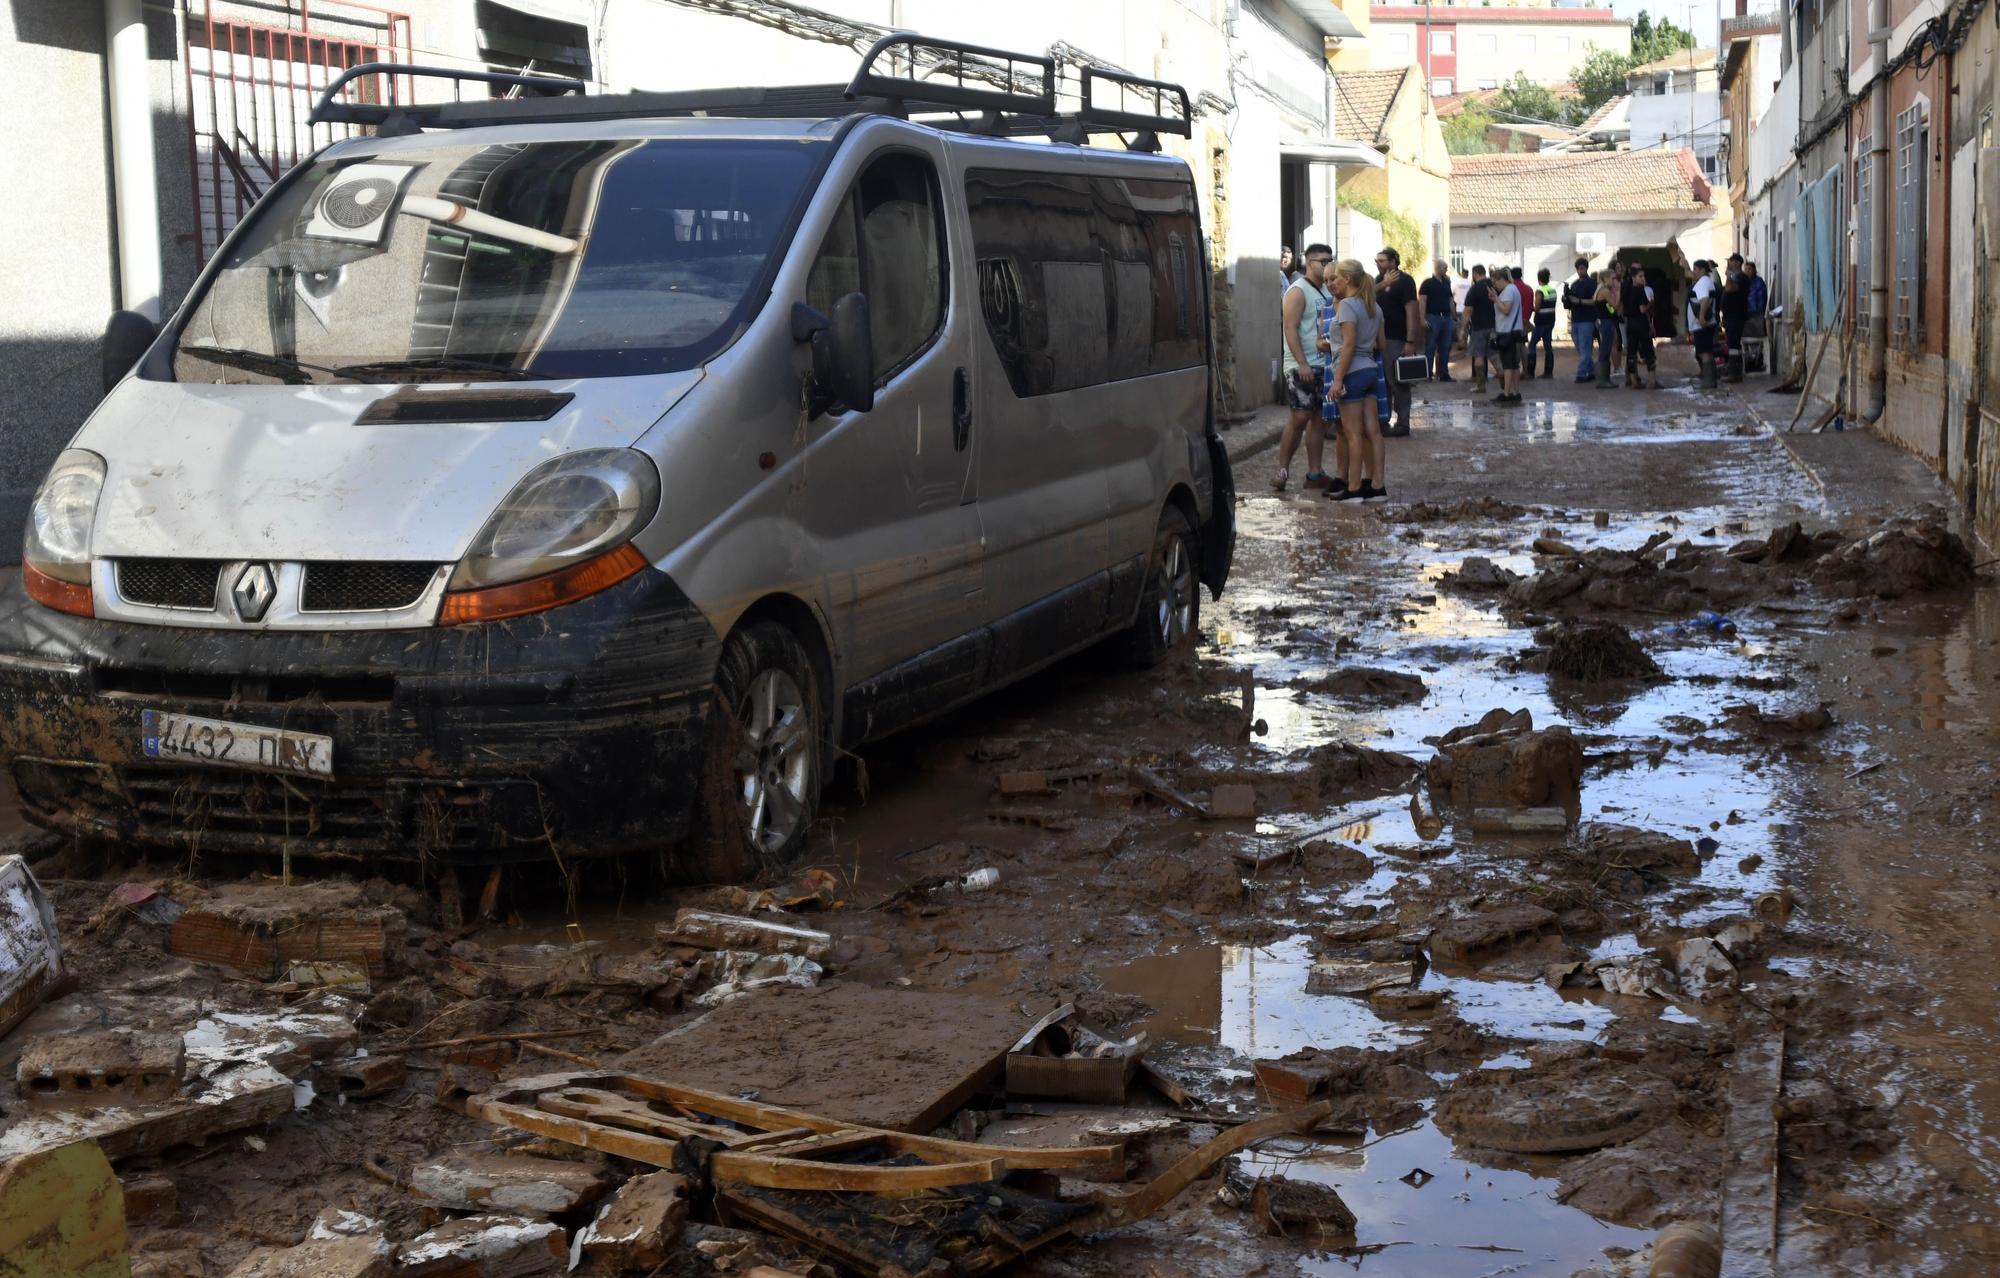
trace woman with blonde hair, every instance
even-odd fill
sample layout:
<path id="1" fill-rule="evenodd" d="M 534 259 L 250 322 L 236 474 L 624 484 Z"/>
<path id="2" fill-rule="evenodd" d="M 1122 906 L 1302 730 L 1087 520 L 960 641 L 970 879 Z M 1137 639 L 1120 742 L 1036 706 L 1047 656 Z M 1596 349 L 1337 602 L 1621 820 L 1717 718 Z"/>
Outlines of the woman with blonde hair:
<path id="1" fill-rule="evenodd" d="M 1375 280 L 1356 259 L 1346 259 L 1335 264 L 1330 278 L 1336 302 L 1326 313 L 1319 345 L 1331 358 L 1324 413 L 1328 421 L 1338 420 L 1346 442 L 1340 475 L 1326 492 L 1332 500 L 1366 500 L 1386 497 L 1384 478 L 1385 454 L 1381 425 L 1386 415 L 1387 384 L 1378 354 L 1382 345 L 1382 313 L 1375 300 Z"/>

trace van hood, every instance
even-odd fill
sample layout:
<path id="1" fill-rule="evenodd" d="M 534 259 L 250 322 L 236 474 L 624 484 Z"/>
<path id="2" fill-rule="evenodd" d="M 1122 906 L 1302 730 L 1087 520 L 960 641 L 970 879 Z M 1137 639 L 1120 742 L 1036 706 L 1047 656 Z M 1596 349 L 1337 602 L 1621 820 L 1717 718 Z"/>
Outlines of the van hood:
<path id="1" fill-rule="evenodd" d="M 73 443 L 102 455 L 108 471 L 91 544 L 95 557 L 163 557 L 293 561 L 370 560 L 449 562 L 461 557 L 492 512 L 528 471 L 552 457 L 583 449 L 630 446 L 701 379 L 701 371 L 539 383 L 479 383 L 478 390 L 514 389 L 573 393 L 575 397 L 546 421 L 357 424 L 369 405 L 399 391 L 411 396 L 448 390 L 442 385 L 226 385 L 125 379 L 101 404 Z"/>

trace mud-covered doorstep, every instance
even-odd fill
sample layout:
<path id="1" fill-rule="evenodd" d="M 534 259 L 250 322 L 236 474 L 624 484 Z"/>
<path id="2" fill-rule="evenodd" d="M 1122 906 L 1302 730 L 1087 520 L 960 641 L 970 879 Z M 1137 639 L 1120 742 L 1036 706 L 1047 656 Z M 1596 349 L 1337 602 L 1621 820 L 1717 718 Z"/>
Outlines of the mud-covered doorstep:
<path id="1" fill-rule="evenodd" d="M 288 887 L 130 850 L 30 842 L 74 982 L 0 1043 L 0 1142 L 82 1125 L 71 1098 L 22 1106 L 13 1064 L 34 1044 L 92 1032 L 160 1054 L 180 1036 L 183 1090 L 226 1083 L 245 1097 L 227 1123 L 161 1117 L 136 1098 L 112 1140 L 138 1273 L 223 1274 L 257 1254 L 305 1245 L 431 1259 L 475 1236 L 556 1272 L 574 1241 L 584 1273 L 808 1270 L 827 1255 L 744 1221 L 718 1223 L 697 1167 L 666 1170 L 516 1132 L 465 1113 L 468 1099 L 525 1076 L 604 1069 L 996 1148 L 1120 1144 L 1123 1165 L 1055 1176 L 1067 1204 L 1144 1185 L 1200 1145 L 1287 1105 L 1325 1104 L 1316 1132 L 1261 1140 L 1139 1222 L 1038 1243 L 1011 1271 L 1032 1274 L 1645 1275 L 1653 1242 L 1676 1221 L 1716 1226 L 1749 1273 L 1977 1274 L 2000 1266 L 1992 1204 L 1997 864 L 1988 836 L 2000 599 L 1935 512 L 1823 499 L 1729 402 L 1672 391 L 1502 409 L 1455 400 L 1430 406 L 1392 453 L 1391 504 L 1366 506 L 1268 490 L 1262 457 L 1243 467 L 1236 570 L 1191 662 L 1143 677 L 1091 656 L 848 762 L 805 867 L 768 891 L 669 889 L 598 866 Z M 1002 1055 L 1065 1003 L 1061 1041 L 1132 1063 L 1123 1105 L 1006 1093 Z M 525 1224 L 482 1222 L 498 1185 Z M 1050 1198 L 985 1208 L 1048 1214 Z"/>

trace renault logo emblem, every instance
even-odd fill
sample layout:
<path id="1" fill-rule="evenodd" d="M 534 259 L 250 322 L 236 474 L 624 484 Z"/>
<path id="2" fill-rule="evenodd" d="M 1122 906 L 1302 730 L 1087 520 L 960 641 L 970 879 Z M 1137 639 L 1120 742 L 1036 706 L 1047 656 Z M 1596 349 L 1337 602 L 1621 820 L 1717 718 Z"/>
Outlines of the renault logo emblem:
<path id="1" fill-rule="evenodd" d="M 275 597 L 276 589 L 275 577 L 268 564 L 254 563 L 245 566 L 237 576 L 230 590 L 230 596 L 238 618 L 246 622 L 257 622 L 263 617 Z"/>

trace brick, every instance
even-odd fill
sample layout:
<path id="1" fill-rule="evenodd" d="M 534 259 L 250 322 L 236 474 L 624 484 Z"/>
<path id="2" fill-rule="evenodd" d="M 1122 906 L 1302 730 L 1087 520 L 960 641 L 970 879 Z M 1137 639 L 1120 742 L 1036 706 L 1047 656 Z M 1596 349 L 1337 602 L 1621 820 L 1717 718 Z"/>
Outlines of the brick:
<path id="1" fill-rule="evenodd" d="M 158 1175 L 137 1176 L 123 1182 L 124 1207 L 127 1224 L 167 1225 L 179 1216 L 177 1186 L 170 1178 Z"/>
<path id="2" fill-rule="evenodd" d="M 405 1082 L 407 1075 L 407 1060 L 402 1054 L 388 1056 L 360 1057 L 336 1062 L 327 1067 L 327 1073 L 334 1083 L 337 1094 L 352 1099 L 368 1099 L 398 1088 Z"/>
<path id="3" fill-rule="evenodd" d="M 394 1273 L 392 1248 L 378 1233 L 360 1236 L 314 1239 L 288 1249 L 262 1251 L 249 1257 L 230 1272 L 228 1278 L 390 1278 Z"/>
<path id="4" fill-rule="evenodd" d="M 419 1195 L 452 1210 L 479 1212 L 504 1211 L 543 1216 L 565 1213 L 596 1202 L 610 1188 L 611 1178 L 601 1166 L 589 1163 L 491 1153 L 474 1153 L 453 1156 L 418 1166 L 411 1173 L 411 1184 Z"/>
<path id="5" fill-rule="evenodd" d="M 1241 784 L 1226 784 L 1214 787 L 1211 792 L 1208 805 L 1211 816 L 1219 820 L 1238 820 L 1254 818 L 1257 814 L 1257 796 L 1253 786 Z"/>
<path id="6" fill-rule="evenodd" d="M 23 1098 L 33 1106 L 44 1106 L 158 1103 L 173 1100 L 180 1087 L 186 1067 L 182 1035 L 121 1028 L 75 1034 L 53 1035 L 32 1041 L 23 1051 L 17 1066 L 17 1081 Z"/>
<path id="7" fill-rule="evenodd" d="M 648 1270 L 661 1266 L 679 1236 L 688 1214 L 685 1179 L 668 1171 L 633 1177 L 605 1203 L 595 1220 L 579 1234 L 582 1253 L 615 1271 L 627 1269 Z"/>
<path id="8" fill-rule="evenodd" d="M 399 1253 L 399 1278 L 534 1278 L 565 1273 L 569 1246 L 563 1229 L 549 1222 L 508 1215 L 483 1215 L 448 1221 L 403 1245 Z"/>
<path id="9" fill-rule="evenodd" d="M 288 973 L 293 962 L 323 960 L 359 964 L 370 976 L 382 976 L 386 966 L 386 936 L 380 914 L 364 908 L 358 888 L 345 884 L 317 883 L 296 885 L 230 885 L 213 900 L 187 910 L 171 927 L 168 950 L 177 956 L 223 965 L 269 980 Z"/>

